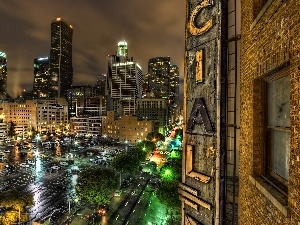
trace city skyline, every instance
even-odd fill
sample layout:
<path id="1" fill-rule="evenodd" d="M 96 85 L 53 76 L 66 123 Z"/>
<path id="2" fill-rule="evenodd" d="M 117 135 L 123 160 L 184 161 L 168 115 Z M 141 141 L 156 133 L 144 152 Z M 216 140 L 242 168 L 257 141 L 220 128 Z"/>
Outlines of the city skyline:
<path id="1" fill-rule="evenodd" d="M 8 63 L 8 93 L 14 97 L 20 93 L 23 89 L 32 90 L 33 79 L 34 75 L 33 68 L 33 60 L 38 57 L 50 56 L 50 30 L 51 22 L 58 17 L 62 18 L 73 26 L 74 31 L 73 38 L 73 62 L 74 76 L 73 85 L 96 84 L 97 75 L 106 72 L 106 56 L 110 54 L 116 54 L 117 42 L 125 40 L 128 44 L 128 54 L 133 57 L 142 66 L 143 74 L 147 73 L 147 65 L 149 58 L 167 56 L 171 57 L 171 62 L 179 67 L 181 85 L 183 80 L 184 38 L 185 7 L 183 2 L 174 2 L 170 0 L 162 2 L 154 1 L 147 1 L 142 3 L 136 0 L 121 4 L 116 1 L 100 2 L 89 0 L 86 5 L 79 1 L 72 1 L 72 5 L 63 2 L 58 5 L 52 2 L 42 1 L 38 3 L 29 0 L 26 4 L 16 1 L 10 1 L 0 6 L 0 24 L 5 32 L 0 38 L 0 51 L 6 52 Z M 180 91 L 181 97 L 183 92 L 182 87 Z M 48 10 L 40 10 L 42 8 Z"/>

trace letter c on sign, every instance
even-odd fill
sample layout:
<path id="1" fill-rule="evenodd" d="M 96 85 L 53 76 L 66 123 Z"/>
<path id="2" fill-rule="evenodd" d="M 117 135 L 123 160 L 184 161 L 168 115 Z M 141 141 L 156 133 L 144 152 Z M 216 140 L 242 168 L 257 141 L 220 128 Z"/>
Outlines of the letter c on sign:
<path id="1" fill-rule="evenodd" d="M 191 14 L 189 22 L 189 30 L 192 35 L 201 35 L 209 30 L 213 25 L 213 19 L 211 19 L 205 23 L 199 28 L 195 26 L 195 21 L 196 17 L 200 11 L 201 10 L 206 7 L 211 5 L 209 1 L 210 0 L 204 0 L 202 3 L 194 8 Z"/>

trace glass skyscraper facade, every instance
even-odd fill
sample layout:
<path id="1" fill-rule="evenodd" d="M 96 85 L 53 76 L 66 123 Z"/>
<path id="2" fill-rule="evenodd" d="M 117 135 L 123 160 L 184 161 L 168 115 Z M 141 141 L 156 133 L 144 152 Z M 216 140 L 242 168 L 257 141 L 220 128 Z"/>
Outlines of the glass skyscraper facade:
<path id="1" fill-rule="evenodd" d="M 72 43 L 73 27 L 65 22 L 61 18 L 57 18 L 56 20 L 51 23 L 51 39 L 50 62 L 50 80 L 49 84 L 51 93 L 50 92 L 50 97 L 67 97 L 67 90 L 71 87 L 73 79 L 72 54 Z"/>
<path id="2" fill-rule="evenodd" d="M 51 93 L 50 92 L 49 83 L 50 85 L 49 61 L 49 57 L 42 57 L 34 59 L 34 75 L 33 92 L 34 96 L 38 98 L 49 98 Z"/>
<path id="3" fill-rule="evenodd" d="M 6 54 L 4 52 L 0 52 L 0 99 L 5 99 L 7 95 L 7 61 Z"/>

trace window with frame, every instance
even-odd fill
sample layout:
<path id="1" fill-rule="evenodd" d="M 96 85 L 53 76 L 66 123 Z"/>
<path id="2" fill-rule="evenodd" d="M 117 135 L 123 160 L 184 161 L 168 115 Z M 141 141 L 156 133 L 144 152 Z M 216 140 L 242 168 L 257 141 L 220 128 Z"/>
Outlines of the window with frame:
<path id="1" fill-rule="evenodd" d="M 265 128 L 266 132 L 265 153 L 265 175 L 269 181 L 270 181 L 282 192 L 286 194 L 287 192 L 287 187 L 289 176 L 290 140 L 290 92 L 291 86 L 290 77 L 287 69 L 265 78 L 265 102 L 266 100 L 265 109 Z"/>

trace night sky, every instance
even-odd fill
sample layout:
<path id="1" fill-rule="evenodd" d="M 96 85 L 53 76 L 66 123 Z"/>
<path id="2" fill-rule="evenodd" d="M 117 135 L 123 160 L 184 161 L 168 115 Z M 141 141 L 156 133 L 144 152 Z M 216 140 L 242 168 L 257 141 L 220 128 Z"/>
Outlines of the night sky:
<path id="1" fill-rule="evenodd" d="M 143 74 L 147 73 L 147 63 L 150 58 L 162 56 L 171 56 L 171 64 L 178 64 L 180 71 L 180 79 L 182 84 L 183 74 L 185 22 L 185 1 L 181 0 L 46 0 L 5 0 L 0 5 L 0 24 L 1 28 L 0 43 L 0 51 L 6 52 L 8 63 L 8 92 L 15 98 L 23 89 L 32 90 L 33 80 L 33 58 L 49 56 L 50 52 L 50 23 L 58 17 L 60 17 L 73 26 L 73 64 L 74 74 L 73 85 L 95 84 L 99 73 L 106 73 L 106 55 L 116 53 L 118 41 L 126 40 L 128 44 L 128 55 L 142 66 Z M 180 87 L 182 96 L 182 85 Z"/>

